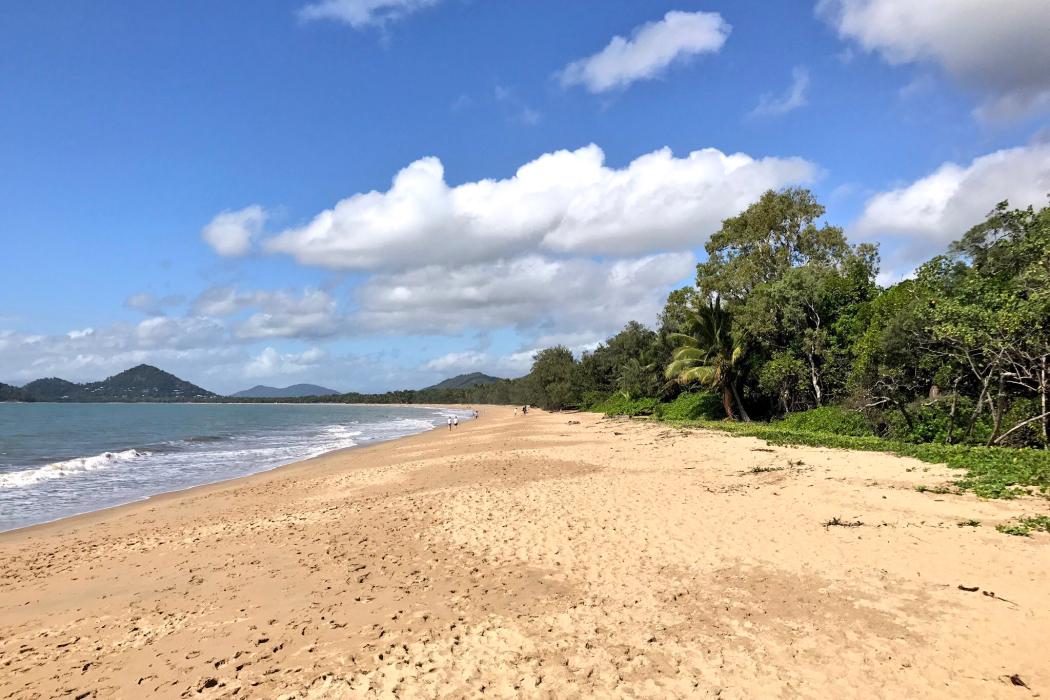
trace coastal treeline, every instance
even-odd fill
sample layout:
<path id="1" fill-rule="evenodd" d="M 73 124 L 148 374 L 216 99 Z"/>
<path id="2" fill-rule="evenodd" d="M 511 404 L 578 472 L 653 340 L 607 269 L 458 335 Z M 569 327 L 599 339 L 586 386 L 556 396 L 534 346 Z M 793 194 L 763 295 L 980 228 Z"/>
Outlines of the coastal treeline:
<path id="1" fill-rule="evenodd" d="M 550 409 L 582 408 L 610 413 L 684 419 L 764 421 L 846 435 L 885 437 L 904 442 L 1047 448 L 1050 438 L 1050 207 L 1017 209 L 1003 202 L 947 249 L 920 266 L 911 278 L 883 288 L 876 281 L 880 259 L 875 244 L 849 242 L 842 229 L 822 221 L 825 209 L 807 189 L 771 190 L 740 214 L 726 220 L 706 244 L 707 260 L 697 266 L 695 284 L 671 292 L 654 328 L 634 321 L 580 358 L 561 345 L 538 351 L 528 376 L 475 386 L 339 396 L 338 401 L 385 403 L 458 403 L 531 404 Z"/>

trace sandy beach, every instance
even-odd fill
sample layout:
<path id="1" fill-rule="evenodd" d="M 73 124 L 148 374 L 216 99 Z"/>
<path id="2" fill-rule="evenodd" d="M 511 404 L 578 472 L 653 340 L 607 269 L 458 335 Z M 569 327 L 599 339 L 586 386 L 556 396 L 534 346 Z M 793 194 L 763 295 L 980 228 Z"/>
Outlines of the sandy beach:
<path id="1" fill-rule="evenodd" d="M 174 697 L 652 697 L 955 697 L 1018 698 L 1050 693 L 1050 536 L 1009 537 L 993 527 L 1017 515 L 1046 512 L 1045 500 L 983 501 L 971 495 L 920 493 L 915 486 L 945 484 L 955 473 L 944 467 L 881 454 L 770 446 L 759 440 L 586 414 L 531 413 L 526 419 L 504 407 L 482 408 L 481 420 L 367 448 L 344 451 L 255 476 L 0 535 L 0 698 Z"/>

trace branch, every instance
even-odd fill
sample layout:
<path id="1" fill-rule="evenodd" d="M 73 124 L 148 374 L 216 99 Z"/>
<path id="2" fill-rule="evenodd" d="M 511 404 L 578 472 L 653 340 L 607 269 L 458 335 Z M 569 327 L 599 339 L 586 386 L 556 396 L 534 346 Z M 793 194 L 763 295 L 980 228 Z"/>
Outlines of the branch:
<path id="1" fill-rule="evenodd" d="M 998 437 L 994 442 L 994 444 L 998 444 L 1006 437 L 1013 432 L 1028 424 L 1046 417 L 1050 416 L 1050 412 L 1046 412 L 1042 414 L 1026 420 L 1016 425 L 1012 428 Z"/>

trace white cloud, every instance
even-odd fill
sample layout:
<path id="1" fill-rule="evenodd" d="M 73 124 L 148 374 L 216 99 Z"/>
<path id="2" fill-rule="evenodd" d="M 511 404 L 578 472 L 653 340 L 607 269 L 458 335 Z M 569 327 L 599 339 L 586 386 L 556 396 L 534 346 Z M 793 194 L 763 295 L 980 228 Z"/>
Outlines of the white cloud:
<path id="1" fill-rule="evenodd" d="M 720 51 L 728 36 L 731 28 L 718 13 L 669 11 L 661 20 L 647 23 L 634 29 L 630 39 L 616 35 L 602 51 L 571 63 L 557 74 L 564 87 L 583 85 L 593 94 L 627 86 L 639 80 L 654 78 L 671 64 L 701 53 L 714 53 Z"/>
<path id="2" fill-rule="evenodd" d="M 997 151 L 975 159 L 967 165 L 945 163 L 929 174 L 905 186 L 877 194 L 869 199 L 860 217 L 851 229 L 851 234 L 857 236 L 895 235 L 912 237 L 914 244 L 933 246 L 932 254 L 940 251 L 947 243 L 960 237 L 971 227 L 983 221 L 986 215 L 998 202 L 1007 198 L 1014 207 L 1045 205 L 1050 186 L 1050 144 L 1037 143 L 1029 146 Z"/>
<path id="3" fill-rule="evenodd" d="M 397 20 L 427 7 L 437 4 L 438 0 L 318 0 L 303 7 L 298 14 L 305 20 L 319 20 L 323 19 L 339 21 L 349 25 L 355 29 L 361 29 L 371 26 L 381 26 L 391 21 Z"/>
<path id="4" fill-rule="evenodd" d="M 464 351 L 462 352 L 452 352 L 428 361 L 424 366 L 425 369 L 440 372 L 447 372 L 453 369 L 458 373 L 474 371 L 492 364 L 493 360 L 492 356 L 487 353 L 478 351 Z"/>
<path id="5" fill-rule="evenodd" d="M 487 179 L 451 187 L 445 182 L 443 164 L 435 157 L 419 159 L 398 173 L 388 191 L 354 194 L 318 215 L 305 226 L 284 231 L 264 244 L 269 251 L 291 254 L 301 263 L 343 269 L 403 269 L 433 264 L 462 265 L 543 250 L 589 254 L 628 255 L 664 250 L 679 250 L 702 244 L 725 217 L 738 213 L 766 190 L 813 181 L 819 168 L 802 158 L 753 158 L 745 154 L 725 154 L 709 147 L 678 159 L 666 148 L 641 156 L 620 170 L 604 166 L 604 152 L 594 144 L 574 151 L 559 151 L 544 155 L 520 167 L 513 177 L 501 180 Z"/>
<path id="6" fill-rule="evenodd" d="M 246 364 L 244 375 L 252 378 L 271 377 L 298 374 L 317 368 L 322 361 L 326 359 L 327 353 L 319 348 L 313 347 L 301 353 L 281 353 L 272 347 L 266 347 Z"/>
<path id="7" fill-rule="evenodd" d="M 202 292 L 191 306 L 195 314 L 206 317 L 228 317 L 255 310 L 250 316 L 233 329 L 238 338 L 246 340 L 285 337 L 290 338 L 317 338 L 335 335 L 345 328 L 345 317 L 339 312 L 336 301 L 328 292 L 307 287 L 302 292 L 257 290 L 242 292 L 233 287 L 213 287 Z"/>
<path id="8" fill-rule="evenodd" d="M 495 328 L 512 326 L 523 332 L 555 333 L 570 330 L 599 340 L 631 319 L 653 321 L 669 289 L 694 274 L 695 259 L 691 253 L 667 253 L 634 259 L 600 262 L 585 258 L 555 259 L 534 255 L 492 263 L 480 263 L 451 269 L 436 265 L 400 273 L 375 275 L 358 290 L 356 322 L 366 330 L 423 334 L 427 333 L 454 334 L 469 328 Z"/>
<path id="9" fill-rule="evenodd" d="M 793 68 L 792 75 L 792 83 L 783 94 L 779 95 L 768 93 L 761 96 L 758 104 L 751 112 L 752 116 L 778 116 L 794 110 L 807 104 L 807 93 L 810 82 L 809 71 L 803 66 Z"/>
<path id="10" fill-rule="evenodd" d="M 984 119 L 1014 118 L 1050 108 L 1050 3 L 1045 0 L 917 0 L 819 0 L 818 13 L 830 21 L 841 37 L 855 40 L 864 49 L 878 53 L 890 64 L 932 63 L 940 66 L 963 86 L 984 95 L 984 101 L 976 113 Z"/>
<path id="11" fill-rule="evenodd" d="M 258 235 L 267 218 L 267 213 L 260 205 L 251 205 L 243 209 L 235 211 L 225 211 L 215 216 L 212 220 L 202 231 L 202 237 L 220 256 L 237 256 L 246 254 L 251 248 L 252 239 Z"/>
<path id="12" fill-rule="evenodd" d="M 179 295 L 168 295 L 160 297 L 148 292 L 141 292 L 130 296 L 125 300 L 124 305 L 128 308 L 136 310 L 150 316 L 154 316 L 165 315 L 168 308 L 181 304 L 185 299 Z"/>

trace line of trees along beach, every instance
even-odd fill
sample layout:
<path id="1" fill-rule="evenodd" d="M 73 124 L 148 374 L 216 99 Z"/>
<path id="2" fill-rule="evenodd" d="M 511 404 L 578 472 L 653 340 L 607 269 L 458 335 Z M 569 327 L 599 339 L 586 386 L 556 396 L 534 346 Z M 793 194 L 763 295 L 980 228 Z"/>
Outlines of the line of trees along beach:
<path id="1" fill-rule="evenodd" d="M 421 401 L 532 404 L 551 409 L 582 408 L 614 414 L 651 415 L 661 418 L 775 422 L 778 426 L 855 436 L 878 436 L 902 442 L 1047 448 L 1050 422 L 1050 207 L 1013 209 L 1004 201 L 942 253 L 922 264 L 911 278 L 883 289 L 875 282 L 880 258 L 874 244 L 850 244 L 841 228 L 820 221 L 825 210 L 805 188 L 768 192 L 739 215 L 725 220 L 706 245 L 707 261 L 698 264 L 695 285 L 672 291 L 654 329 L 634 321 L 579 359 L 561 345 L 539 351 L 526 377 L 448 391 L 392 392 L 382 395 L 347 395 L 344 400 Z"/>

